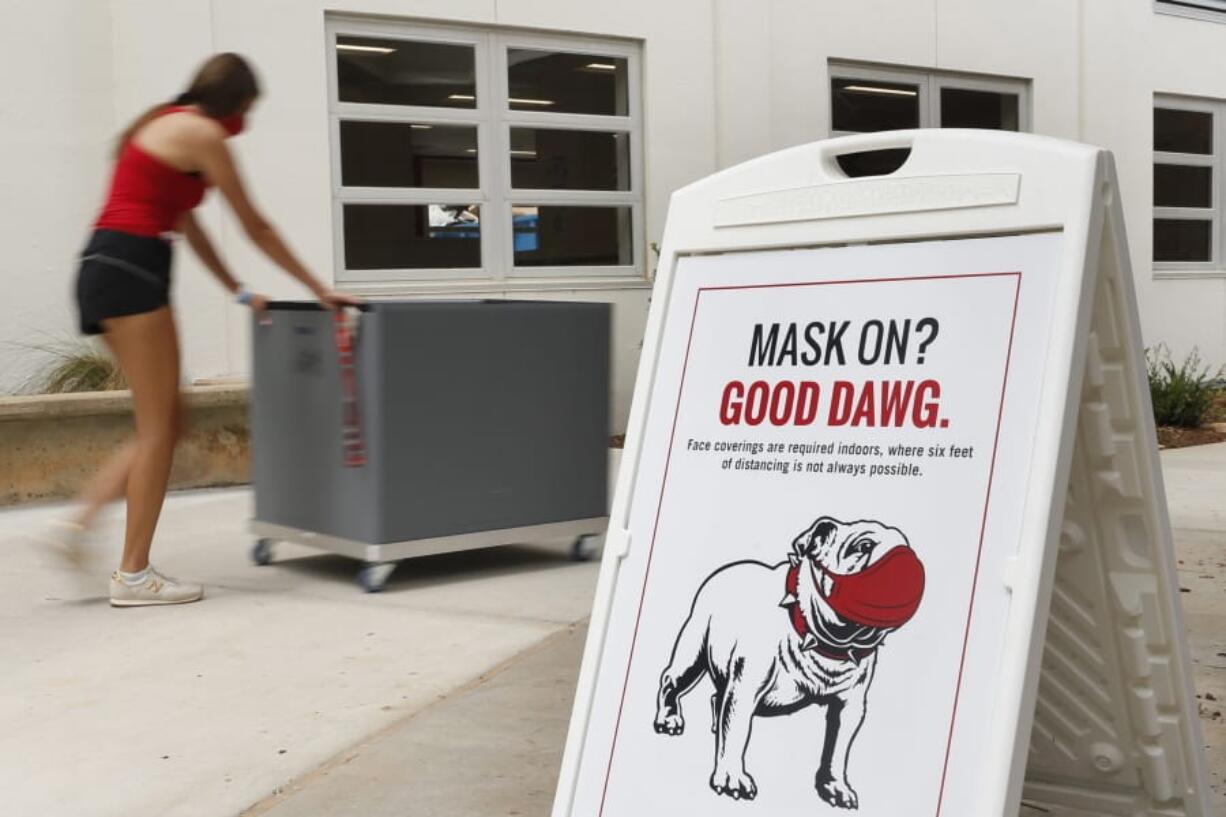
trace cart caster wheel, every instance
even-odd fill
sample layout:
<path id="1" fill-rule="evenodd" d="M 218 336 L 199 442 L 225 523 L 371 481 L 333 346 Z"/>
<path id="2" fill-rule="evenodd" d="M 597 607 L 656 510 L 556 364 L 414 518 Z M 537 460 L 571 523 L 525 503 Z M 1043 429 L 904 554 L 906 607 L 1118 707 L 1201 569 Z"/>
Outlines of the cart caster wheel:
<path id="1" fill-rule="evenodd" d="M 578 537 L 572 544 L 570 551 L 570 557 L 572 561 L 579 562 L 585 562 L 591 560 L 597 549 L 598 541 L 598 536 L 590 534 Z"/>
<path id="2" fill-rule="evenodd" d="M 366 593 L 377 593 L 383 591 L 387 581 L 395 567 L 394 563 L 385 563 L 381 564 L 370 564 L 360 569 L 358 576 L 359 584 Z"/>
<path id="3" fill-rule="evenodd" d="M 273 558 L 273 540 L 266 538 L 259 538 L 252 548 L 251 555 L 253 562 L 257 565 L 264 566 L 270 564 Z"/>

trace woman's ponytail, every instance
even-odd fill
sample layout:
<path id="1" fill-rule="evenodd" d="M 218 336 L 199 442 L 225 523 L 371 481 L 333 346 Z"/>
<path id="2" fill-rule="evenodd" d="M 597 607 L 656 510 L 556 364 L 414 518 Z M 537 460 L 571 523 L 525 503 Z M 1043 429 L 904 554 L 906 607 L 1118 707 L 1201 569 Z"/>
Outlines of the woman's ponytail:
<path id="1" fill-rule="evenodd" d="M 256 97 L 260 91 L 258 81 L 250 65 L 240 56 L 233 53 L 222 53 L 215 55 L 205 62 L 197 72 L 187 90 L 180 94 L 171 102 L 157 105 L 142 114 L 123 131 L 118 139 L 115 153 L 116 157 L 138 130 L 151 121 L 171 106 L 196 105 L 207 115 L 219 119 L 233 115 Z"/>

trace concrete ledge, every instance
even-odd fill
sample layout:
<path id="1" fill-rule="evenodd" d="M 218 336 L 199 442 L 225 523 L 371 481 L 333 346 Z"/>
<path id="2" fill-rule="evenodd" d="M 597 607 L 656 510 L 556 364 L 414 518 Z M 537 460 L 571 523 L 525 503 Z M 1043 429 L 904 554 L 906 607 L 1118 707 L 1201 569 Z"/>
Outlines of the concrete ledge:
<path id="1" fill-rule="evenodd" d="M 56 417 L 88 416 L 131 413 L 131 393 L 127 390 L 118 391 L 0 397 L 0 422 Z M 238 385 L 226 384 L 222 385 L 198 385 L 185 388 L 183 392 L 185 401 L 190 409 L 222 407 L 245 407 L 248 400 L 248 387 Z"/>
<path id="2" fill-rule="evenodd" d="M 0 398 L 0 506 L 35 500 L 65 498 L 75 495 L 110 454 L 132 435 L 131 396 L 125 391 L 55 395 L 38 395 Z M 186 387 L 183 392 L 188 411 L 188 431 L 177 451 L 171 477 L 171 488 L 209 487 L 249 482 L 249 430 L 247 413 L 248 391 L 245 385 L 220 384 Z"/>

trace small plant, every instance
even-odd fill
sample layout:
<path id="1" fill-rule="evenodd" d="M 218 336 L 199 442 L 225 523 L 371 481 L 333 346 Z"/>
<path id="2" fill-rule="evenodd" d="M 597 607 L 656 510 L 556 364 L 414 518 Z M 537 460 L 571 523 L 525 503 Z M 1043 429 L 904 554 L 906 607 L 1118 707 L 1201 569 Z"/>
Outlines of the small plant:
<path id="1" fill-rule="evenodd" d="M 61 393 L 120 390 L 128 388 L 118 364 L 107 354 L 89 341 L 73 339 L 66 341 L 24 345 L 25 349 L 39 352 L 50 358 L 45 368 L 30 377 L 26 382 L 23 390 L 32 393 Z"/>
<path id="2" fill-rule="evenodd" d="M 1185 428 L 1199 428 L 1218 394 L 1223 368 L 1213 371 L 1203 363 L 1196 348 L 1177 366 L 1171 358 L 1169 350 L 1163 343 L 1146 351 L 1147 372 L 1155 420 L 1157 426 L 1173 426 Z"/>

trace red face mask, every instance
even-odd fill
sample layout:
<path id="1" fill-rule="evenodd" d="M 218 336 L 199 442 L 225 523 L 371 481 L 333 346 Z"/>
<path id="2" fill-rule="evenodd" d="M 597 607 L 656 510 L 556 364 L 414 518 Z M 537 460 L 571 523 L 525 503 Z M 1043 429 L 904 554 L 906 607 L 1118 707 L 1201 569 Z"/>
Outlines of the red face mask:
<path id="1" fill-rule="evenodd" d="M 845 620 L 867 626 L 879 628 L 897 628 L 906 623 L 916 612 L 922 599 L 925 583 L 924 567 L 910 547 L 896 546 L 878 561 L 862 571 L 851 574 L 837 574 L 818 566 L 831 580 L 831 593 L 822 595 L 831 608 Z"/>
<path id="2" fill-rule="evenodd" d="M 216 119 L 225 131 L 228 137 L 236 136 L 244 130 L 245 126 L 245 114 L 240 112 Z"/>

